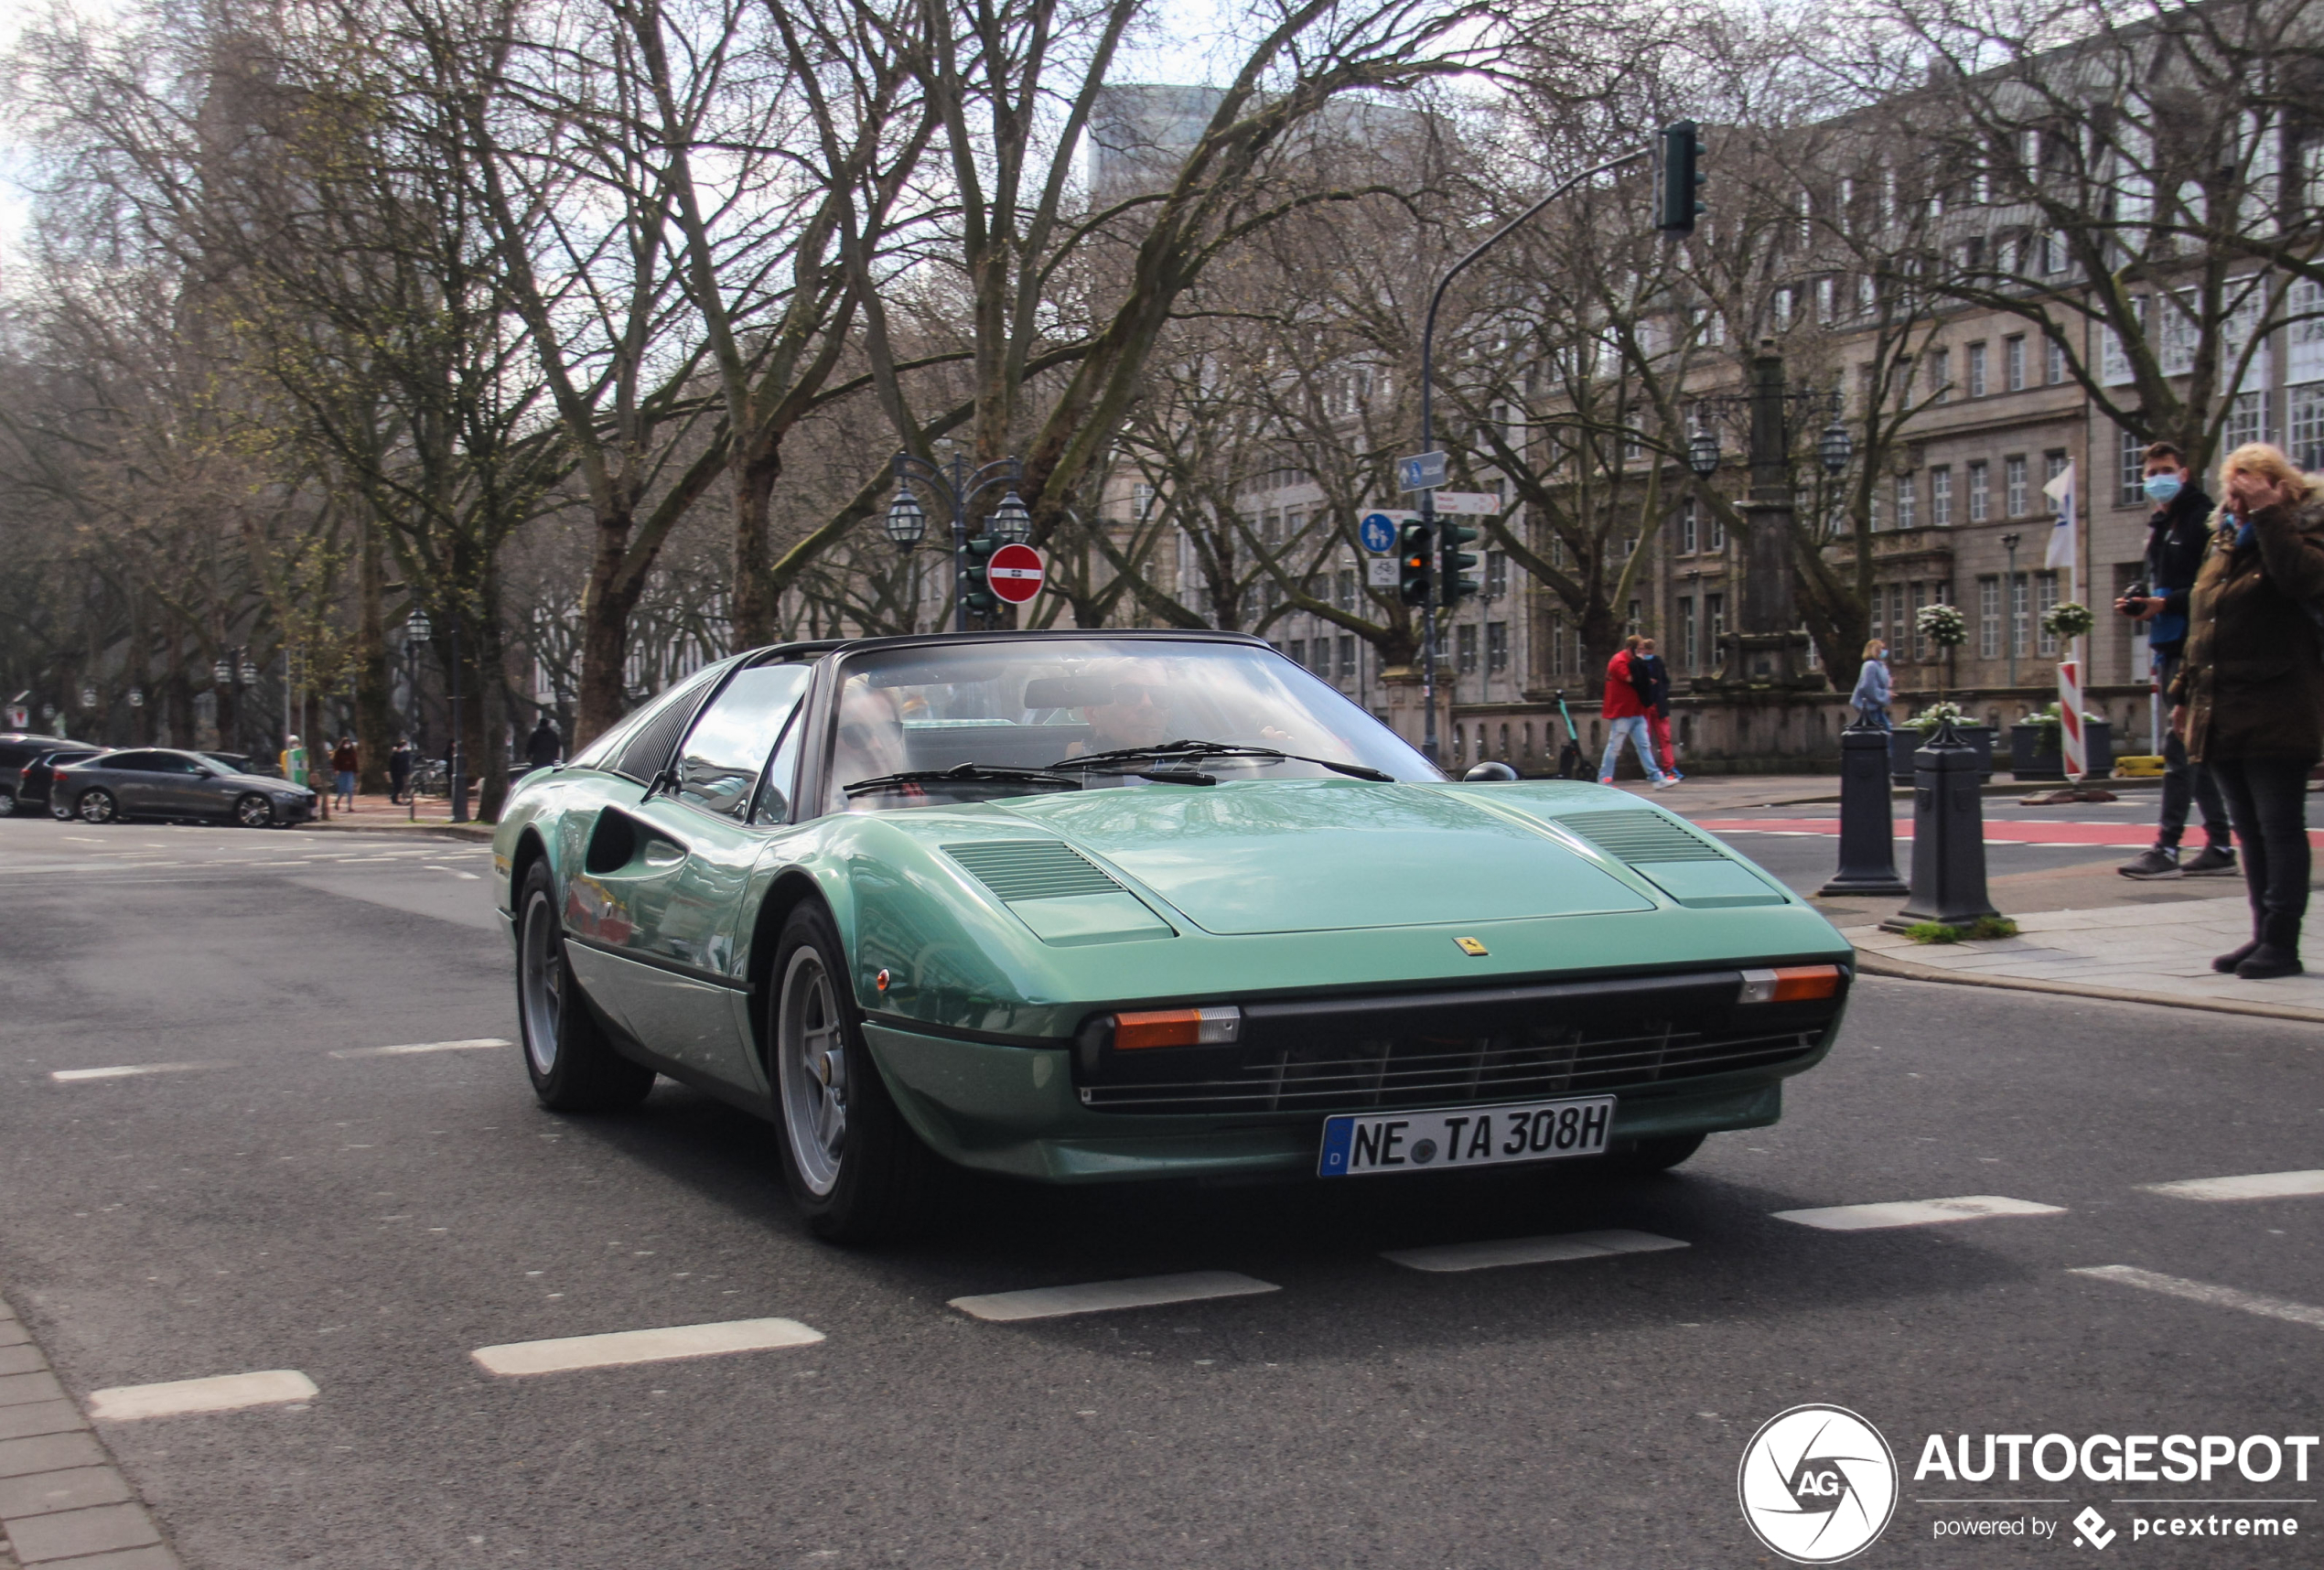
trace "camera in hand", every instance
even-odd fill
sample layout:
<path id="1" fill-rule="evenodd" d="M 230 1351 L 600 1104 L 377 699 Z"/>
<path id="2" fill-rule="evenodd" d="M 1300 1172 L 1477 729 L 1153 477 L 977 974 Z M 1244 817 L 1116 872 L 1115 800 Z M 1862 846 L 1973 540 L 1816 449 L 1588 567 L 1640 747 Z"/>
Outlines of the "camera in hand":
<path id="1" fill-rule="evenodd" d="M 2148 586 L 2142 581 L 2133 583 L 2125 588 L 2118 602 L 2118 608 L 2122 614 L 2135 617 L 2140 614 L 2143 608 L 2139 602 L 2151 597 L 2151 591 Z"/>

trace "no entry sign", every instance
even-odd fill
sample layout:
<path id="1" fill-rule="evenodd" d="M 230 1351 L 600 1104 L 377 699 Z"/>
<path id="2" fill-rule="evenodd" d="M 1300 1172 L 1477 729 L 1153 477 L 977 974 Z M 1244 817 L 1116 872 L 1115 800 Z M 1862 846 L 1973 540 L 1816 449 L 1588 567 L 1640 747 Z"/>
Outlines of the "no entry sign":
<path id="1" fill-rule="evenodd" d="M 987 564 L 986 575 L 991 592 L 1004 601 L 1021 604 L 1033 598 L 1044 586 L 1045 567 L 1041 555 L 1030 546 L 1021 543 L 1007 543 L 995 550 Z"/>

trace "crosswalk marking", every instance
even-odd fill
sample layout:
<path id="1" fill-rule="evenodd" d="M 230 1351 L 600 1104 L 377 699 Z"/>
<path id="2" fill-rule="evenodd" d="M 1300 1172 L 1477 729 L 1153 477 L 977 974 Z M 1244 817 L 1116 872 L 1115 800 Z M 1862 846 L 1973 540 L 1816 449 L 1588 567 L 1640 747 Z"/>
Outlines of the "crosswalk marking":
<path id="1" fill-rule="evenodd" d="M 2123 1264 L 2074 1268 L 2070 1273 L 2212 1306 L 2233 1308 L 2254 1315 L 2324 1329 L 2324 1308 L 2230 1287 L 2179 1278 Z"/>
<path id="2" fill-rule="evenodd" d="M 483 1038 L 330 1050 L 328 1057 L 341 1059 L 467 1050 L 478 1050 L 510 1047 L 513 1043 L 505 1038 Z"/>
<path id="3" fill-rule="evenodd" d="M 2224 1201 L 2324 1195 L 2324 1168 L 2183 1180 L 2143 1186 L 2146 1191 L 2174 1198 L 2204 1201 Z"/>
<path id="4" fill-rule="evenodd" d="M 1667 1251 L 1689 1247 L 1685 1242 L 1646 1232 L 1619 1229 L 1431 1246 L 1383 1253 L 1382 1258 L 1417 1271 L 1447 1273 L 1523 1264 L 1598 1258 L 1625 1253 Z"/>
<path id="5" fill-rule="evenodd" d="M 1009 1322 L 1276 1292 L 1279 1286 L 1232 1272 L 1207 1271 L 1032 1289 L 954 1298 L 949 1305 L 980 1320 Z"/>
<path id="6" fill-rule="evenodd" d="M 115 1079 L 144 1075 L 190 1071 L 235 1066 L 230 1063 L 210 1061 L 184 1061 L 134 1065 L 118 1065 L 94 1068 L 52 1070 L 49 1076 L 53 1081 L 61 1082 Z"/>
<path id="7" fill-rule="evenodd" d="M 2064 1213 L 2064 1208 L 1997 1196 L 1964 1196 L 1955 1198 L 1774 1211 L 1775 1218 L 1822 1230 L 1847 1231 L 1897 1228 L 2007 1216 L 2055 1215 Z"/>
<path id="8" fill-rule="evenodd" d="M 822 1333 L 792 1319 L 770 1317 L 502 1344 L 476 1349 L 470 1356 L 491 1373 L 510 1377 L 672 1360 L 815 1344 L 824 1339 Z"/>
<path id="9" fill-rule="evenodd" d="M 89 1403 L 90 1416 L 101 1421 L 125 1421 L 229 1411 L 310 1401 L 319 1393 L 310 1377 L 296 1370 L 275 1370 L 183 1381 L 110 1388 L 92 1392 Z"/>

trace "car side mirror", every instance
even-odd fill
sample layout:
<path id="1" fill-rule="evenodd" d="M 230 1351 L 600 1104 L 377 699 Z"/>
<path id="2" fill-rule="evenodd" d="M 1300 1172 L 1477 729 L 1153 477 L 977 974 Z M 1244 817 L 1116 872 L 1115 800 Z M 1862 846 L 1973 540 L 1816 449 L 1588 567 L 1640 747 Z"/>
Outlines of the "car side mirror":
<path id="1" fill-rule="evenodd" d="M 1520 773 L 1508 763 L 1497 760 L 1485 760 L 1475 765 L 1462 775 L 1462 782 L 1507 782 L 1520 780 Z"/>

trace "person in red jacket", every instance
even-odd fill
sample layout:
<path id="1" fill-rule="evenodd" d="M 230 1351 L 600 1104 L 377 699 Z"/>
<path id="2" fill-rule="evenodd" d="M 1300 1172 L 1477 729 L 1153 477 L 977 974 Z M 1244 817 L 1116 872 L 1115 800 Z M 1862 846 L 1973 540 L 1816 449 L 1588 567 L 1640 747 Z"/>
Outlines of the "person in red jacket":
<path id="1" fill-rule="evenodd" d="M 1598 772 L 1599 783 L 1611 786 L 1622 742 L 1628 738 L 1657 790 L 1666 789 L 1676 783 L 1657 759 L 1646 720 L 1647 710 L 1630 661 L 1642 640 L 1634 634 L 1626 640 L 1625 646 L 1609 659 L 1602 697 L 1602 713 L 1609 726 Z"/>

